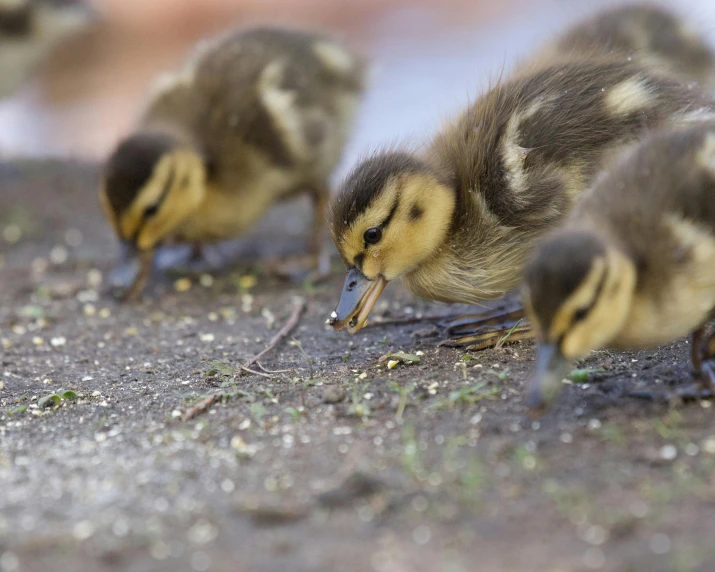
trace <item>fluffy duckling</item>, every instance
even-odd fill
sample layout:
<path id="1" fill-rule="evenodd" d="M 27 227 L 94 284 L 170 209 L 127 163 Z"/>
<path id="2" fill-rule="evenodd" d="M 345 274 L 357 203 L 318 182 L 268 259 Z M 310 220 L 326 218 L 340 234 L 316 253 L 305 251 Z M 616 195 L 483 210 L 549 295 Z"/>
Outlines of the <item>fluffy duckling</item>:
<path id="1" fill-rule="evenodd" d="M 106 163 L 100 195 L 108 217 L 121 240 L 130 264 L 116 275 L 119 286 L 128 285 L 128 298 L 141 291 L 158 245 L 170 241 L 198 244 L 228 239 L 242 234 L 276 202 L 306 191 L 314 200 L 313 253 L 319 249 L 328 194 L 328 178 L 339 159 L 363 86 L 364 67 L 358 57 L 333 40 L 304 32 L 274 29 L 257 29 L 235 32 L 200 46 L 178 74 L 168 78 L 154 96 L 136 131 L 120 143 Z"/>
<path id="2" fill-rule="evenodd" d="M 35 0 L 0 0 L 0 97 L 7 97 L 13 94 L 29 76 L 40 61 L 60 41 L 79 31 L 91 21 L 88 11 L 81 6 L 73 5 L 55 5 Z"/>
<path id="3" fill-rule="evenodd" d="M 390 151 L 377 154 L 356 166 L 332 201 L 329 215 L 331 236 L 349 270 L 339 304 L 329 321 L 337 330 L 347 325 L 352 333 L 363 327 L 370 311 L 387 283 L 399 277 L 414 294 L 430 300 L 476 304 L 500 296 L 518 285 L 525 260 L 539 237 L 558 224 L 609 158 L 652 129 L 679 124 L 710 113 L 715 109 L 708 98 L 676 81 L 660 75 L 626 58 L 605 57 L 566 61 L 520 73 L 488 91 L 434 138 L 424 152 Z"/>
<path id="4" fill-rule="evenodd" d="M 589 57 L 595 54 L 624 54 L 650 66 L 655 72 L 668 74 L 685 82 L 697 82 L 702 88 L 715 89 L 715 55 L 704 37 L 696 32 L 686 21 L 663 7 L 645 3 L 616 7 L 600 12 L 571 28 L 546 47 L 537 57 L 550 61 L 566 54 L 573 56 Z"/>
<path id="5" fill-rule="evenodd" d="M 527 404 L 533 408 L 543 408 L 554 399 L 571 362 L 598 348 L 649 348 L 661 345 L 700 328 L 715 309 L 715 122 L 688 128 L 651 134 L 598 179 L 571 214 L 564 228 L 557 231 L 539 246 L 525 269 L 523 299 L 538 339 L 536 373 L 527 391 Z M 712 391 L 714 376 L 703 377 L 703 383 Z M 700 358 L 694 354 L 696 367 Z"/>

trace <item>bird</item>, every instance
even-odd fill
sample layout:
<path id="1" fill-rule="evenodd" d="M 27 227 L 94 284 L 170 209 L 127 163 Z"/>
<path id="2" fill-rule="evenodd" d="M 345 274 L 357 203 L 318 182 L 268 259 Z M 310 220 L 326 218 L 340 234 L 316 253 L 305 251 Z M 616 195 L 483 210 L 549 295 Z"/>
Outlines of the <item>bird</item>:
<path id="1" fill-rule="evenodd" d="M 340 301 L 328 321 L 336 330 L 345 327 L 353 334 L 365 325 L 369 313 L 387 283 L 399 278 L 416 296 L 440 302 L 477 304 L 501 296 L 519 284 L 524 262 L 540 237 L 560 223 L 601 169 L 625 147 L 655 129 L 702 120 L 715 112 L 712 100 L 703 93 L 617 54 L 585 58 L 575 58 L 519 70 L 514 77 L 496 84 L 440 131 L 422 151 L 391 149 L 375 154 L 355 166 L 329 205 L 330 233 L 348 270 Z M 479 341 L 481 336 L 463 336 L 460 342 Z"/>
<path id="2" fill-rule="evenodd" d="M 599 176 L 564 223 L 539 245 L 525 267 L 522 297 L 536 334 L 538 348 L 534 375 L 526 390 L 525 403 L 534 411 L 544 411 L 555 399 L 572 362 L 599 348 L 628 349 L 654 348 L 693 332 L 692 358 L 702 389 L 712 396 L 715 385 L 714 354 L 702 348 L 712 347 L 712 337 L 704 344 L 704 329 L 715 308 L 715 121 L 653 132 L 638 142 Z"/>
<path id="3" fill-rule="evenodd" d="M 646 3 L 637 3 L 605 9 L 579 22 L 549 42 L 534 58 L 548 60 L 561 57 L 566 53 L 572 56 L 589 57 L 596 54 L 621 54 L 637 59 L 642 65 L 649 65 L 652 71 L 677 78 L 684 82 L 692 82 L 709 91 L 715 90 L 715 55 L 709 43 L 688 20 L 662 6 Z"/>
<path id="4" fill-rule="evenodd" d="M 89 10 L 80 4 L 68 4 L 55 5 L 35 0 L 0 0 L 0 98 L 11 97 L 24 84 L 44 57 L 61 41 L 79 32 L 91 23 L 92 17 Z"/>
<path id="5" fill-rule="evenodd" d="M 234 238 L 248 230 L 275 202 L 307 192 L 313 199 L 314 220 L 310 251 L 316 254 L 322 243 L 325 207 L 329 193 L 328 179 L 339 160 L 364 88 L 366 66 L 362 57 L 335 40 L 308 31 L 275 28 L 256 28 L 231 31 L 200 43 L 179 70 L 162 77 L 149 95 L 149 102 L 134 131 L 118 143 L 104 164 L 99 195 L 106 215 L 122 244 L 122 258 L 112 281 L 122 298 L 135 298 L 143 290 L 157 247 L 169 243 L 190 243 L 197 249 L 208 243 Z"/>

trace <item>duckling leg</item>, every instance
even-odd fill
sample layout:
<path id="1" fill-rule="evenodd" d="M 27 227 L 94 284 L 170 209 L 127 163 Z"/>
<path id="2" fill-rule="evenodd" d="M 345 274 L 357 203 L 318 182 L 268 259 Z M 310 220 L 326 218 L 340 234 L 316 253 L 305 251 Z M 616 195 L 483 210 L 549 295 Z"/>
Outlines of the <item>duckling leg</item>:
<path id="1" fill-rule="evenodd" d="M 329 198 L 329 192 L 327 184 L 315 188 L 311 194 L 313 203 L 313 227 L 310 240 L 309 250 L 315 257 L 315 276 L 311 277 L 313 282 L 323 279 L 328 276 L 330 272 L 331 254 L 326 234 L 327 227 L 325 223 L 326 219 L 326 211 Z"/>
<path id="2" fill-rule="evenodd" d="M 329 197 L 328 185 L 314 185 L 308 191 L 312 199 L 313 209 L 313 218 L 307 253 L 294 256 L 282 257 L 276 260 L 270 261 L 267 265 L 269 271 L 281 277 L 293 277 L 308 274 L 306 279 L 312 283 L 316 283 L 328 276 L 330 271 L 330 257 L 329 242 L 326 235 L 325 213 Z"/>
<path id="3" fill-rule="evenodd" d="M 495 306 L 485 308 L 482 312 L 464 315 L 457 318 L 441 324 L 446 329 L 450 338 L 438 344 L 450 347 L 462 347 L 467 346 L 467 351 L 476 351 L 500 346 L 504 344 L 526 339 L 531 339 L 533 335 L 523 309 L 519 303 L 508 296 L 499 300 Z"/>

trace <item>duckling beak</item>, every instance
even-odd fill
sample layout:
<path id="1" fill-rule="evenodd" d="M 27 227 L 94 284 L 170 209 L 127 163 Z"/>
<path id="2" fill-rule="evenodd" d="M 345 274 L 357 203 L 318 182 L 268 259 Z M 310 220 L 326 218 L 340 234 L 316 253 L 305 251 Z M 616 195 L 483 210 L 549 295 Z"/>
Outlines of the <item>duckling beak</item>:
<path id="1" fill-rule="evenodd" d="M 335 330 L 339 330 L 347 325 L 349 333 L 354 333 L 364 327 L 370 312 L 388 282 L 384 277 L 379 276 L 374 279 L 369 279 L 356 267 L 352 267 L 347 274 L 343 290 L 337 308 L 326 323 L 333 326 Z"/>
<path id="2" fill-rule="evenodd" d="M 562 354 L 557 344 L 540 343 L 537 349 L 537 355 L 534 375 L 526 391 L 525 403 L 534 414 L 542 414 L 558 394 L 561 388 L 563 378 L 569 374 L 570 362 Z"/>
<path id="3" fill-rule="evenodd" d="M 125 240 L 120 243 L 120 254 L 119 261 L 111 273 L 109 282 L 112 293 L 117 297 L 125 300 L 133 298 L 141 291 L 152 266 L 154 254 L 153 250 L 140 251 L 134 241 Z"/>

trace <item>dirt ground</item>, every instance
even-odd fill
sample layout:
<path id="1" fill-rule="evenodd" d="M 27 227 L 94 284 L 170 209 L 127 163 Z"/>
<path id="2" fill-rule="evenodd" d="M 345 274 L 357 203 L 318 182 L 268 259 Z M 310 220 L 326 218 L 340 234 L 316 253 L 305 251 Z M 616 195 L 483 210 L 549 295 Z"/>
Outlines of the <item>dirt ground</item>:
<path id="1" fill-rule="evenodd" d="M 671 571 L 715 570 L 715 432 L 711 402 L 684 404 L 647 401 L 629 395 L 634 389 L 663 389 L 691 381 L 685 340 L 650 353 L 596 353 L 578 367 L 594 369 L 585 380 L 566 386 L 556 408 L 536 423 L 526 416 L 521 394 L 534 354 L 530 341 L 469 355 L 462 350 L 437 347 L 440 331 L 430 322 L 367 328 L 355 336 L 331 331 L 323 324 L 337 300 L 343 272 L 316 288 L 264 276 L 257 261 L 262 255 L 300 251 L 308 208 L 282 207 L 236 248 L 239 261 L 231 270 L 216 276 L 192 275 L 190 290 L 176 291 L 173 274 L 156 280 L 141 302 L 122 306 L 103 292 L 116 250 L 95 199 L 96 169 L 93 165 L 38 162 L 0 165 L 0 571 L 354 571 L 544 570 Z M 418 302 L 398 286 L 390 286 L 374 318 L 391 320 L 452 312 L 449 308 Z M 299 297 L 307 306 L 291 336 L 261 361 L 266 370 L 289 370 L 267 377 L 237 372 L 240 364 L 261 350 L 287 320 Z M 388 369 L 381 356 L 400 350 L 419 354 L 420 362 Z M 208 410 L 184 421 L 184 415 L 209 395 L 220 396 Z"/>

